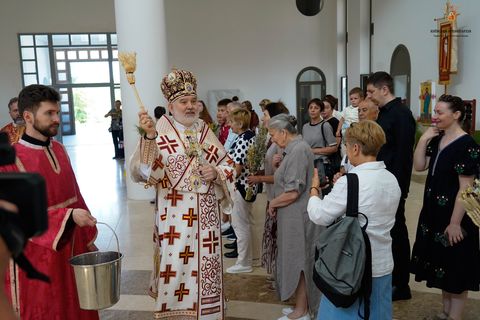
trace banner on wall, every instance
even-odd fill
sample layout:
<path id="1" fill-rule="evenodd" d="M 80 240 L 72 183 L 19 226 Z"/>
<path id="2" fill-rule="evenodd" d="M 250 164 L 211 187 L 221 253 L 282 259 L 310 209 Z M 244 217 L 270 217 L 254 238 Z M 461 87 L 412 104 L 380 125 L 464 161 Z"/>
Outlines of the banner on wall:
<path id="1" fill-rule="evenodd" d="M 437 23 L 438 36 L 439 40 L 438 45 L 438 58 L 439 84 L 444 85 L 450 84 L 451 78 L 451 74 L 457 73 L 458 55 L 458 39 L 454 33 L 457 31 L 457 26 L 456 22 L 458 14 L 457 8 L 447 1 L 444 12 L 444 16 L 435 20 Z"/>

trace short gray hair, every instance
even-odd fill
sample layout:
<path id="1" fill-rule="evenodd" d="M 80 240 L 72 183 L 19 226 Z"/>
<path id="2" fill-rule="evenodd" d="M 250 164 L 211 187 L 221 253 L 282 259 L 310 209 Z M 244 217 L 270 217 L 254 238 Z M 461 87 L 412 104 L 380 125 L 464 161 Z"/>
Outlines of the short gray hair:
<path id="1" fill-rule="evenodd" d="M 269 128 L 279 130 L 285 130 L 290 133 L 292 134 L 296 134 L 297 133 L 296 124 L 297 126 L 297 121 L 295 117 L 291 115 L 283 114 L 278 114 L 270 119 L 269 122 Z"/>

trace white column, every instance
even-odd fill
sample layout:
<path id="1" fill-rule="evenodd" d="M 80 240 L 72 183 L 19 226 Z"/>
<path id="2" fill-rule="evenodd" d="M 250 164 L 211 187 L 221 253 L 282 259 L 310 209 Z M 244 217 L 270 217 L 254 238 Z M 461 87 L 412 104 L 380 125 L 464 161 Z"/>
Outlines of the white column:
<path id="1" fill-rule="evenodd" d="M 137 52 L 136 86 L 146 108 L 153 117 L 153 111 L 156 105 L 167 105 L 160 88 L 161 80 L 168 70 L 167 60 L 164 0 L 115 0 L 116 29 L 118 38 L 118 52 L 129 52 L 133 51 Z M 138 114 L 139 108 L 132 90 L 126 79 L 123 68 L 121 72 L 121 90 L 123 109 L 123 119 L 125 150 L 125 161 L 127 193 L 127 198 L 138 200 L 153 199 L 154 195 L 153 190 L 146 190 L 140 185 L 133 183 L 130 178 L 129 169 L 129 159 L 135 148 L 139 138 L 135 125 L 138 123 Z"/>
<path id="2" fill-rule="evenodd" d="M 337 71 L 336 86 L 337 90 L 336 95 L 339 99 L 340 104 L 341 91 L 341 87 L 340 82 L 341 77 L 347 75 L 346 64 L 346 15 L 346 0 L 337 0 L 336 4 L 337 6 L 337 43 Z M 341 110 L 340 105 L 338 110 Z"/>
<path id="3" fill-rule="evenodd" d="M 348 90 L 360 86 L 360 74 L 368 74 L 369 68 L 369 59 L 370 51 L 369 47 L 370 31 L 370 16 L 369 12 L 370 8 L 369 0 L 354 0 L 352 1 L 348 1 L 347 11 L 348 27 L 347 62 L 348 82 Z"/>

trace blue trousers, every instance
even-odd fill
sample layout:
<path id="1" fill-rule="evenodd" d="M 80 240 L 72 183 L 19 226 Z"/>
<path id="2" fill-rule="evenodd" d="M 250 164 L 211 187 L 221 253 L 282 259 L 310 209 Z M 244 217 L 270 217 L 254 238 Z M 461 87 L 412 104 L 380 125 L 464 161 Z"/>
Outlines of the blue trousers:
<path id="1" fill-rule="evenodd" d="M 380 277 L 376 277 L 372 278 L 372 291 L 370 299 L 370 320 L 392 320 L 392 275 L 390 274 Z M 364 316 L 364 305 L 359 303 L 359 298 L 351 307 L 345 308 L 337 307 L 333 304 L 324 296 L 322 296 L 317 318 L 319 320 L 354 320 L 361 319 L 358 314 Z"/>

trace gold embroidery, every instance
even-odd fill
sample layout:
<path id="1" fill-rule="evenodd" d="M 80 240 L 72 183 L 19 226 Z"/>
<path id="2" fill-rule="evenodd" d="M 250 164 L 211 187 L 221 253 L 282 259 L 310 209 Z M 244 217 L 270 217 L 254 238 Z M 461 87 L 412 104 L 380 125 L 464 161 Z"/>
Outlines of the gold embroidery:
<path id="1" fill-rule="evenodd" d="M 156 152 L 157 150 L 156 145 L 156 141 L 154 140 L 144 140 L 143 143 L 142 158 L 142 162 L 151 165 L 156 157 Z"/>
<path id="2" fill-rule="evenodd" d="M 73 211 L 73 209 L 70 209 L 68 213 L 69 214 L 66 214 L 62 222 L 60 229 L 55 238 L 53 243 L 52 248 L 54 251 L 58 251 L 56 249 L 58 242 L 60 239 L 65 229 L 65 226 L 69 218 Z"/>

